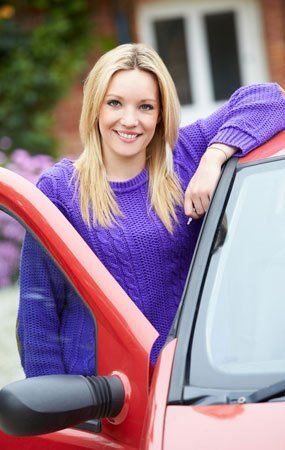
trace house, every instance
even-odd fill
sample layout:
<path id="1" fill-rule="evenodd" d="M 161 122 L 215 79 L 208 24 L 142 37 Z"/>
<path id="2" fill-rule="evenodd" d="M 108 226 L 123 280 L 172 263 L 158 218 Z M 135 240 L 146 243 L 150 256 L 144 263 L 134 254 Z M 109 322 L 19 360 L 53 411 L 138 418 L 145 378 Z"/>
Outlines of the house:
<path id="1" fill-rule="evenodd" d="M 221 104 L 240 86 L 258 82 L 276 81 L 284 86 L 285 78 L 285 0 L 175 0 L 123 0 L 116 2 L 110 1 L 105 2 L 99 1 L 94 8 L 94 20 L 97 33 L 112 33 L 118 43 L 142 41 L 153 46 L 161 55 L 174 79 L 181 104 L 181 126 L 200 117 L 205 117 Z M 56 111 L 57 119 L 56 133 L 63 139 L 63 153 L 77 155 L 81 148 L 78 132 L 78 122 L 80 111 L 82 88 L 82 82 L 75 87 L 72 95 L 62 101 Z M 90 68 L 94 63 L 97 56 L 90 58 Z"/>

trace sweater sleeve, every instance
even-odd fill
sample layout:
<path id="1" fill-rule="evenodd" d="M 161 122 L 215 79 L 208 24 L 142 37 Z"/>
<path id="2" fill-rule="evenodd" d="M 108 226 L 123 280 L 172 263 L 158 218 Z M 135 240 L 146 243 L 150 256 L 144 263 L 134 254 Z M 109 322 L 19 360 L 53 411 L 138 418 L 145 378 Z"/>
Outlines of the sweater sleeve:
<path id="1" fill-rule="evenodd" d="M 208 146 L 214 143 L 223 143 L 237 148 L 236 156 L 241 156 L 246 154 L 253 149 L 264 143 L 277 133 L 285 128 L 285 98 L 280 87 L 277 83 L 265 83 L 242 87 L 233 93 L 229 101 L 207 118 L 198 120 L 192 124 L 180 129 L 176 148 L 181 157 L 190 157 L 197 166 L 204 152 Z"/>
<path id="2" fill-rule="evenodd" d="M 20 299 L 17 326 L 17 334 L 22 365 L 27 377 L 51 374 L 61 374 L 66 372 L 63 361 L 59 330 L 60 326 L 60 315 L 64 304 L 66 291 L 65 279 L 50 257 L 32 235 L 27 232 L 23 243 L 20 266 Z M 56 203 L 55 196 L 51 181 L 47 178 L 42 178 L 38 183 L 39 188 Z"/>

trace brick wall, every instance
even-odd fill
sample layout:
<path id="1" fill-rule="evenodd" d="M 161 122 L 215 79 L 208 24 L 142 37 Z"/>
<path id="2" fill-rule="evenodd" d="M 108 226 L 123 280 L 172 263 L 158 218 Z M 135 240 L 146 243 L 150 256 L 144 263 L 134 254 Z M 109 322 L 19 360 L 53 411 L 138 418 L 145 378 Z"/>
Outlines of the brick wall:
<path id="1" fill-rule="evenodd" d="M 102 53 L 102 43 L 105 38 L 116 41 L 117 37 L 113 14 L 112 0 L 96 0 L 95 6 L 92 12 L 92 20 L 94 24 L 94 46 L 88 58 L 88 62 L 86 71 L 79 78 L 75 84 L 70 90 L 65 98 L 60 101 L 54 112 L 55 123 L 54 132 L 60 143 L 59 154 L 62 156 L 69 156 L 74 159 L 82 152 L 82 146 L 78 130 L 82 103 L 83 83 L 88 73 Z"/>
<path id="2" fill-rule="evenodd" d="M 270 77 L 272 81 L 276 81 L 284 87 L 285 85 L 285 0 L 261 0 L 263 12 L 264 29 L 266 46 L 268 57 Z"/>
<path id="3" fill-rule="evenodd" d="M 73 158 L 77 157 L 82 150 L 78 129 L 82 100 L 82 91 L 83 81 L 86 75 L 101 54 L 99 48 L 95 45 L 92 53 L 88 59 L 89 63 L 87 72 L 82 76 L 71 90 L 66 98 L 61 101 L 55 111 L 56 125 L 55 132 L 61 143 L 60 153 L 63 155 L 68 155 Z M 264 35 L 271 81 L 276 81 L 285 87 L 285 0 L 260 0 L 262 8 Z M 114 15 L 114 3 L 110 0 L 97 0 L 93 15 L 95 36 L 113 36 L 116 41 L 117 33 Z M 133 40 L 137 42 L 137 29 L 135 21 L 136 6 L 140 3 L 150 3 L 154 0 L 120 0 L 119 3 L 123 5 L 128 11 L 130 19 L 130 27 Z"/>

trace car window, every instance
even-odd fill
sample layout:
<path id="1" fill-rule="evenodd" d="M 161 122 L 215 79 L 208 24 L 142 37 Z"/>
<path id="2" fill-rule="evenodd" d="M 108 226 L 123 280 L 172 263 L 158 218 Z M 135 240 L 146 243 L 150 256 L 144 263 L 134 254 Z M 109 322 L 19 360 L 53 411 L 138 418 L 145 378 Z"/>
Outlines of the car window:
<path id="1" fill-rule="evenodd" d="M 284 378 L 285 354 L 285 310 L 284 291 L 285 269 L 285 164 L 284 159 L 242 168 L 237 174 L 213 250 L 201 298 L 201 302 L 196 324 L 193 342 L 190 371 L 190 384 L 195 386 L 228 389 L 257 388 Z"/>
<path id="2" fill-rule="evenodd" d="M 25 231 L 21 224 L 4 212 L 0 210 L 0 387 L 27 376 L 33 376 L 51 373 L 94 374 L 96 370 L 95 358 L 96 325 L 90 311 L 50 256 L 30 233 Z M 20 264 L 21 254 L 23 259 Z"/>

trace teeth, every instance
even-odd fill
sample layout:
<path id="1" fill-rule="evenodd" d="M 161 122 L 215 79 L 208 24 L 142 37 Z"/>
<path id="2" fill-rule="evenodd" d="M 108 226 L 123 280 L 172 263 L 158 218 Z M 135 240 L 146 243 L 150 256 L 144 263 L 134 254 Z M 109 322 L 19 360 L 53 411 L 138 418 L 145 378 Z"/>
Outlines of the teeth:
<path id="1" fill-rule="evenodd" d="M 139 135 L 137 134 L 128 134 L 117 131 L 118 134 L 123 137 L 127 139 L 133 139 L 137 137 Z"/>

